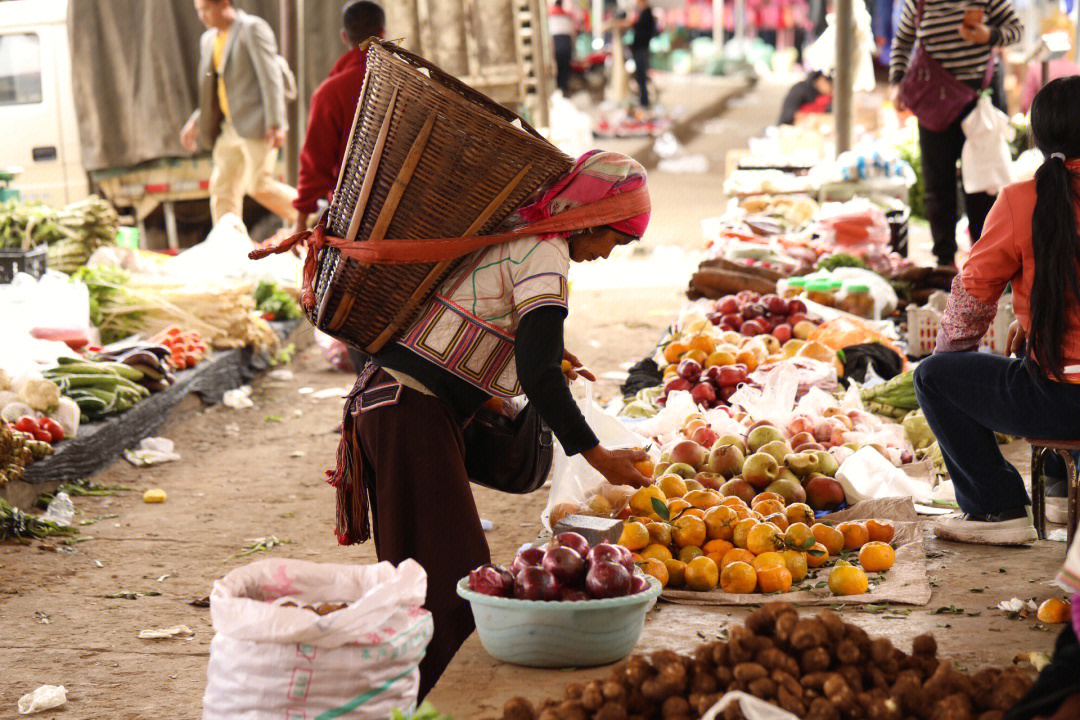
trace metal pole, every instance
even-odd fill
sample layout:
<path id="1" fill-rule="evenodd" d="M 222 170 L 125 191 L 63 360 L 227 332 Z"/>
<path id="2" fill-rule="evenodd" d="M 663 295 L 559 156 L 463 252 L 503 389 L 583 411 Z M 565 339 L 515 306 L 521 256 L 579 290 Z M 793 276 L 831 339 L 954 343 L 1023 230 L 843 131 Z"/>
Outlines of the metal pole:
<path id="1" fill-rule="evenodd" d="M 293 101 L 286 101 L 286 119 L 288 127 L 284 149 L 285 183 L 296 186 L 298 176 L 299 132 L 301 121 L 297 115 L 297 103 Z M 299 77 L 301 70 L 297 65 L 296 0 L 280 0 L 280 18 L 282 54 L 289 65 Z"/>
<path id="2" fill-rule="evenodd" d="M 736 47 L 741 50 L 743 48 L 746 32 L 746 13 L 745 0 L 735 0 L 734 37 L 736 43 Z"/>
<path id="3" fill-rule="evenodd" d="M 837 0 L 835 7 L 836 39 L 833 106 L 835 123 L 836 153 L 841 153 L 851 149 L 852 139 L 852 108 L 854 51 L 853 38 L 855 30 L 853 20 L 853 0 Z"/>
<path id="4" fill-rule="evenodd" d="M 602 46 L 602 40 L 604 36 L 603 27 L 603 22 L 604 0 L 593 0 L 592 9 L 593 50 L 599 50 Z M 597 38 L 601 39 L 600 47 L 598 47 Z"/>
<path id="5" fill-rule="evenodd" d="M 722 52 L 724 44 L 724 0 L 713 0 L 713 33 L 714 45 L 718 54 Z"/>

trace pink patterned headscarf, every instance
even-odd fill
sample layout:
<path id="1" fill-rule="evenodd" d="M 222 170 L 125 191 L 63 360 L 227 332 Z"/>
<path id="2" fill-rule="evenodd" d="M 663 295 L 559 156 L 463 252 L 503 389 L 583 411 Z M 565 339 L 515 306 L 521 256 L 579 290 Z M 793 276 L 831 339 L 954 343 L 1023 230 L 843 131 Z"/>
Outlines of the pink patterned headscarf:
<path id="1" fill-rule="evenodd" d="M 540 221 L 574 208 L 645 187 L 647 181 L 645 169 L 634 159 L 618 153 L 593 150 L 582 156 L 570 172 L 542 191 L 538 197 L 517 211 L 510 224 L 526 223 Z M 616 230 L 636 238 L 642 237 L 649 223 L 650 213 L 628 215 L 625 219 L 606 224 Z"/>

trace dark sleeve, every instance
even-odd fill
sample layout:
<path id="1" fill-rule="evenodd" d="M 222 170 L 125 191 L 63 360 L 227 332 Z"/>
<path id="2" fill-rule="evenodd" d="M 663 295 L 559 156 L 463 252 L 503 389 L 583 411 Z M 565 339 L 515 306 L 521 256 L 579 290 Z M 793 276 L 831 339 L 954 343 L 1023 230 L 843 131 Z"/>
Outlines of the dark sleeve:
<path id="1" fill-rule="evenodd" d="M 811 82 L 804 80 L 793 86 L 786 95 L 783 103 L 779 121 L 779 125 L 794 125 L 795 117 L 800 108 L 817 99 L 818 93 Z"/>
<path id="2" fill-rule="evenodd" d="M 564 308 L 556 306 L 543 306 L 526 313 L 519 323 L 515 340 L 515 352 L 518 377 L 525 394 L 560 442 L 569 457 L 597 446 L 599 442 L 580 411 L 566 383 L 561 367 L 564 344 L 563 325 L 567 313 Z"/>

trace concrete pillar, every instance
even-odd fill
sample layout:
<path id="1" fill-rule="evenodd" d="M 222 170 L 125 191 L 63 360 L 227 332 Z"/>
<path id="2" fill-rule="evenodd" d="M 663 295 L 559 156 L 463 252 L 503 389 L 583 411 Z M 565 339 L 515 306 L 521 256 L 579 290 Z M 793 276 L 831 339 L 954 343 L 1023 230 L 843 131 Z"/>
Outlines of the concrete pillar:
<path id="1" fill-rule="evenodd" d="M 724 43 L 724 0 L 713 0 L 713 34 L 714 44 L 718 52 L 722 51 Z"/>
<path id="2" fill-rule="evenodd" d="M 835 4 L 836 41 L 833 108 L 835 124 L 836 150 L 838 154 L 851 149 L 852 139 L 852 116 L 854 49 L 854 33 L 853 0 L 837 0 Z"/>

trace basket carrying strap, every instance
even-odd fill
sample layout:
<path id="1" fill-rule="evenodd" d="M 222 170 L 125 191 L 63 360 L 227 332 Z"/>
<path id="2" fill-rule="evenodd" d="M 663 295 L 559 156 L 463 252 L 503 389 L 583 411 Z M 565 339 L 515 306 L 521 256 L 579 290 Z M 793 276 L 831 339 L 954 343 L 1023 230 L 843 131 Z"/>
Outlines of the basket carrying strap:
<path id="1" fill-rule="evenodd" d="M 321 222 L 313 229 L 296 234 L 275 245 L 264 246 L 249 253 L 249 258 L 256 260 L 275 254 L 287 252 L 299 244 L 306 243 L 307 251 L 304 266 L 301 304 L 309 311 L 315 306 L 316 300 L 313 287 L 318 253 L 325 247 L 337 248 L 344 256 L 369 264 L 416 264 L 438 262 L 462 257 L 480 249 L 530 236 L 570 232 L 603 226 L 650 212 L 651 205 L 647 188 L 641 188 L 572 209 L 543 220 L 519 226 L 501 234 L 454 238 L 405 240 L 351 241 L 325 234 L 325 224 Z"/>

